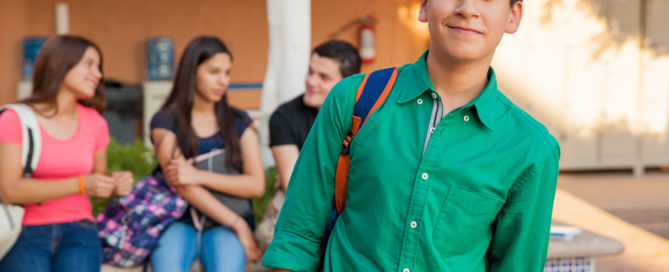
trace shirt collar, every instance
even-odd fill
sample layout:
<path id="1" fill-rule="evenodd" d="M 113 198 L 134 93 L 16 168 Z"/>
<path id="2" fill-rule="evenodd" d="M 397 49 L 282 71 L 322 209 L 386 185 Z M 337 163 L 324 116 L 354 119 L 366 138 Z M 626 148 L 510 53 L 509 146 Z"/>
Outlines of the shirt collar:
<path id="1" fill-rule="evenodd" d="M 402 92 L 398 98 L 397 103 L 405 103 L 414 100 L 419 96 L 426 91 L 430 90 L 434 90 L 433 86 L 428 74 L 426 64 L 426 60 L 428 52 L 429 51 L 425 51 L 414 64 L 409 64 L 410 76 L 410 88 L 405 88 L 405 91 Z"/>
<path id="2" fill-rule="evenodd" d="M 494 126 L 494 116 L 497 99 L 498 89 L 495 73 L 491 66 L 488 71 L 488 83 L 481 93 L 469 103 L 462 107 L 462 109 L 473 107 L 482 124 L 493 131 Z M 405 103 L 414 100 L 426 91 L 434 89 L 427 70 L 426 61 L 428 51 L 425 51 L 417 61 L 409 65 L 411 75 L 413 83 L 411 88 L 407 88 L 399 95 L 397 103 Z"/>
<path id="3" fill-rule="evenodd" d="M 489 129 L 494 130 L 494 126 L 495 120 L 494 116 L 495 114 L 495 107 L 497 103 L 497 96 L 499 92 L 497 85 L 495 73 L 491 66 L 488 71 L 488 83 L 482 92 L 468 104 L 462 107 L 463 108 L 473 107 L 475 110 L 480 121 Z"/>

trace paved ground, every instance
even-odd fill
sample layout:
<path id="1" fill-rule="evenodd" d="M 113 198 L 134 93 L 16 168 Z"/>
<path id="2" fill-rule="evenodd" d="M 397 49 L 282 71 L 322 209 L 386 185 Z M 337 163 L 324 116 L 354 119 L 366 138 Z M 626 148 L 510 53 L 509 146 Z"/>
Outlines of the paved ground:
<path id="1" fill-rule="evenodd" d="M 596 258 L 597 271 L 669 271 L 669 173 L 657 170 L 649 172 L 643 178 L 634 178 L 630 172 L 571 173 L 562 173 L 558 180 L 558 191 L 555 202 L 554 219 L 569 223 L 622 241 L 627 246 L 624 253 L 616 256 Z"/>

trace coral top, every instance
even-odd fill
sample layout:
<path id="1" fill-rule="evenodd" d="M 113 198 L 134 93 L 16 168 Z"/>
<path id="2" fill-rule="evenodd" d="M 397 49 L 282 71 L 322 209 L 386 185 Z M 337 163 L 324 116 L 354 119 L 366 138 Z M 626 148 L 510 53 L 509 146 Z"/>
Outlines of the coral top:
<path id="1" fill-rule="evenodd" d="M 108 125 L 105 119 L 95 110 L 78 104 L 78 113 L 79 121 L 77 131 L 68 139 L 61 140 L 52 137 L 40 123 L 40 129 L 42 136 L 42 145 L 41 156 L 32 177 L 46 182 L 89 174 L 93 171 L 95 153 L 106 148 L 110 141 Z M 22 225 L 38 225 L 69 222 L 87 219 L 93 220 L 91 203 L 87 195 L 75 194 L 37 204 L 31 204 L 25 205 L 25 213 Z M 0 142 L 22 146 L 22 132 L 18 114 L 9 108 L 0 115 Z"/>

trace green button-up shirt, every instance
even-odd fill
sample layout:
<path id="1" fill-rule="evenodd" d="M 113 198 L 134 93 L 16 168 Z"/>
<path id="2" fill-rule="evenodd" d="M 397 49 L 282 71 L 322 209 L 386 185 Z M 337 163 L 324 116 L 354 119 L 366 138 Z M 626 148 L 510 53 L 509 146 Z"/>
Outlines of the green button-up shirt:
<path id="1" fill-rule="evenodd" d="M 400 67 L 396 83 L 385 103 L 368 120 L 351 144 L 351 165 L 349 173 L 346 207 L 334 226 L 325 255 L 325 271 L 542 271 L 546 256 L 552 208 L 558 171 L 559 145 L 544 126 L 516 106 L 498 90 L 494 73 L 491 67 L 487 87 L 471 103 L 450 112 L 431 130 L 430 119 L 435 101 L 442 98 L 435 92 L 426 69 L 426 52 L 417 62 Z M 263 259 L 264 266 L 300 271 L 315 271 L 319 261 L 319 242 L 331 213 L 336 165 L 344 137 L 350 129 L 356 91 L 363 78 L 361 74 L 343 80 L 335 86 L 323 105 L 301 152 L 290 181 L 285 202 L 277 223 L 274 239 Z"/>

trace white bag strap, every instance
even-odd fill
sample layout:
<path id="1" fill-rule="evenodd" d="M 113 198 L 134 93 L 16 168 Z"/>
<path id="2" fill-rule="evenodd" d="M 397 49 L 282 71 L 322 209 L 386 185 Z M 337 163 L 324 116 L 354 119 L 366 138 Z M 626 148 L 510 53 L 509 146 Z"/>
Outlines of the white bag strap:
<path id="1" fill-rule="evenodd" d="M 18 115 L 21 125 L 23 134 L 22 141 L 22 165 L 24 168 L 24 176 L 30 177 L 36 168 L 41 154 L 41 146 L 42 140 L 39 125 L 34 112 L 28 105 L 22 104 L 9 104 L 0 107 L 0 112 L 1 112 L 8 108 L 14 110 Z"/>

